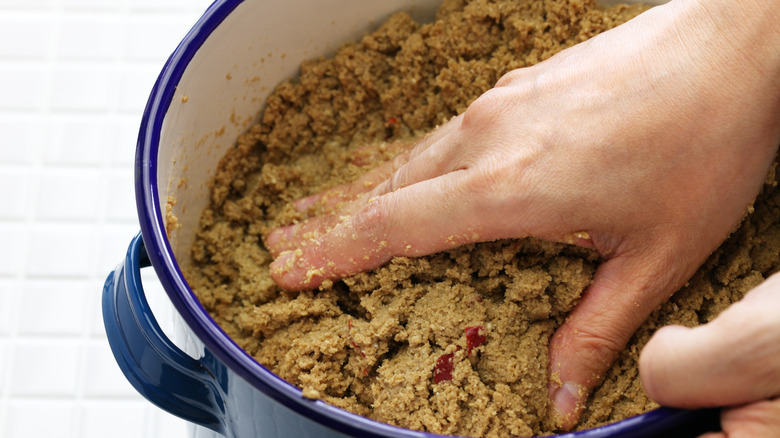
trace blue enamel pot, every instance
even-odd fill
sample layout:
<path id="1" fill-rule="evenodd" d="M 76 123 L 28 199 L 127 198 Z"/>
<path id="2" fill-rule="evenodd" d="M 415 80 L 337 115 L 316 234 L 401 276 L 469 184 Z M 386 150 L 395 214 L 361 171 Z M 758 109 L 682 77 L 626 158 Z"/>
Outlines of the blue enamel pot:
<path id="1" fill-rule="evenodd" d="M 169 58 L 153 88 L 140 127 L 135 166 L 135 187 L 141 233 L 131 242 L 125 259 L 107 278 L 103 292 L 103 313 L 108 338 L 119 367 L 133 386 L 151 402 L 174 415 L 229 437 L 402 437 L 433 438 L 441 435 L 412 431 L 383 424 L 301 396 L 300 390 L 279 378 L 246 354 L 218 327 L 198 301 L 183 276 L 199 215 L 209 200 L 208 184 L 222 155 L 254 120 L 273 86 L 296 73 L 300 61 L 327 53 L 347 41 L 356 39 L 397 10 L 408 10 L 417 20 L 431 20 L 438 0 L 386 0 L 378 3 L 361 0 L 290 0 L 283 2 L 256 0 L 218 0 L 206 11 Z M 663 408 L 607 426 L 562 436 L 583 438 L 616 437 L 690 436 L 717 425 L 717 411 L 688 411 Z M 181 337 L 175 345 L 159 327 L 145 297 L 139 270 L 152 266 L 174 307 Z"/>

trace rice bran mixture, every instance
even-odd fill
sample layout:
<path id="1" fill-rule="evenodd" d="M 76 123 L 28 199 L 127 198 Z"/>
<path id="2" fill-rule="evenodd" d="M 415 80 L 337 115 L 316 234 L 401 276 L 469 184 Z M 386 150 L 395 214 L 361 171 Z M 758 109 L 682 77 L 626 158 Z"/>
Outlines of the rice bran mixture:
<path id="1" fill-rule="evenodd" d="M 547 395 L 548 341 L 591 281 L 599 260 L 595 253 L 571 246 L 530 239 L 500 241 L 466 246 L 451 251 L 417 259 L 398 257 L 382 268 L 324 285 L 318 291 L 294 292 L 279 289 L 270 278 L 268 265 L 273 259 L 263 244 L 263 235 L 275 227 L 304 219 L 318 211 L 296 212 L 290 201 L 351 180 L 394 154 L 393 142 L 416 138 L 458 114 L 506 72 L 542 61 L 559 51 L 624 22 L 647 8 L 642 6 L 618 6 L 605 10 L 588 0 L 444 0 L 433 23 L 421 25 L 400 12 L 363 40 L 344 46 L 332 57 L 303 63 L 299 77 L 281 84 L 269 98 L 261 121 L 242 136 L 221 161 L 212 185 L 211 204 L 204 212 L 192 251 L 193 267 L 185 272 L 188 282 L 213 318 L 243 349 L 275 373 L 304 390 L 304 395 L 383 422 L 423 431 L 479 437 L 525 436 L 556 432 Z M 671 323 L 692 326 L 706 323 L 780 267 L 780 194 L 774 169 L 745 221 L 681 290 L 651 315 L 593 393 L 577 428 L 584 429 L 619 420 L 657 407 L 644 393 L 636 369 L 639 352 L 657 328 Z"/>

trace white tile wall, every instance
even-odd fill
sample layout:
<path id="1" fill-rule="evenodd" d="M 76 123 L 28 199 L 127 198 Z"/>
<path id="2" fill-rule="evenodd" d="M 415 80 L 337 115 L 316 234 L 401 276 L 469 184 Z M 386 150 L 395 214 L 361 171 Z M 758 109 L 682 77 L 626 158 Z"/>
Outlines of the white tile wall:
<path id="1" fill-rule="evenodd" d="M 114 141 L 113 134 L 117 122 L 109 115 L 98 116 L 94 115 L 70 115 L 66 114 L 51 117 L 51 124 L 49 134 L 44 146 L 44 160 L 46 164 L 59 164 L 99 166 L 109 158 L 111 150 L 108 146 Z"/>
<path id="2" fill-rule="evenodd" d="M 20 9 L 24 10 L 28 9 L 39 10 L 47 8 L 51 8 L 56 2 L 55 0 L 0 0 L 0 7 L 4 8 L 5 11 L 12 11 L 16 9 Z"/>
<path id="3" fill-rule="evenodd" d="M 34 338 L 26 339 L 24 343 L 15 346 L 10 366 L 15 373 L 8 386 L 8 390 L 11 396 L 32 397 L 65 397 L 76 393 L 78 384 L 79 358 L 82 349 L 78 338 L 64 339 L 59 336 L 50 339 L 40 339 Z"/>
<path id="4" fill-rule="evenodd" d="M 52 90 L 50 100 L 52 109 L 60 111 L 94 111 L 98 112 L 102 109 L 110 107 L 116 86 L 115 72 L 113 66 L 97 62 L 85 62 L 59 66 L 53 71 Z"/>
<path id="5" fill-rule="evenodd" d="M 87 291 L 85 280 L 75 279 L 37 279 L 27 281 L 22 288 L 20 298 L 17 327 L 17 331 L 20 335 L 60 337 L 76 337 L 86 330 L 85 321 L 86 314 L 85 301 L 87 295 L 94 295 L 93 291 Z M 69 318 L 61 318 L 64 313 Z"/>
<path id="6" fill-rule="evenodd" d="M 32 164 L 38 155 L 38 151 L 43 142 L 43 132 L 38 128 L 39 118 L 29 114 L 18 114 L 4 111 L 0 120 L 0 132 L 3 132 L 3 147 L 0 147 L 0 165 L 3 169 L 3 173 L 10 171 L 9 166 L 23 164 Z"/>
<path id="7" fill-rule="evenodd" d="M 116 30 L 122 28 L 124 21 L 115 13 L 106 11 L 91 14 L 82 12 L 67 12 L 61 24 L 57 54 L 60 59 L 77 60 L 109 60 L 114 59 L 121 36 Z M 100 38 L 95 38 L 95 35 L 100 35 Z"/>
<path id="8" fill-rule="evenodd" d="M 0 0 L 0 185 L 0 417 L 0 438 L 183 437 L 193 434 L 185 422 L 163 412 L 140 397 L 124 378 L 112 356 L 106 339 L 99 307 L 104 277 L 122 260 L 131 239 L 138 231 L 133 188 L 133 163 L 138 125 L 150 90 L 166 59 L 211 0 Z M 160 309 L 167 301 L 151 269 L 146 269 L 142 276 L 150 301 Z M 159 321 L 164 329 L 170 329 L 169 318 Z"/>
<path id="9" fill-rule="evenodd" d="M 53 19 L 49 16 L 27 13 L 8 13 L 0 17 L 0 41 L 11 41 L 24 40 L 25 44 L 6 44 L 0 45 L 0 56 L 17 58 L 42 59 L 47 55 L 52 37 L 52 29 Z"/>
<path id="10" fill-rule="evenodd" d="M 0 94 L 3 98 L 2 106 L 7 110 L 35 111 L 46 104 L 46 88 L 41 85 L 47 83 L 48 76 L 45 65 L 26 61 L 12 64 L 0 65 Z M 8 40 L 3 44 L 9 44 Z"/>
<path id="11" fill-rule="evenodd" d="M 96 11 L 111 10 L 115 10 L 127 2 L 120 0 L 70 0 L 65 2 L 64 9 L 67 10 L 75 10 L 79 11 L 82 10 L 91 12 Z M 166 1 L 162 1 L 159 3 L 166 3 Z M 38 0 L 42 2 L 46 0 Z"/>
<path id="12" fill-rule="evenodd" d="M 86 402 L 83 408 L 83 417 L 84 425 L 81 437 L 88 438 L 106 438 L 105 431 L 112 430 L 111 438 L 134 438 L 146 435 L 147 421 L 138 421 L 138 419 L 146 420 L 147 412 L 145 404 L 140 402 L 136 403 L 110 401 Z"/>
<path id="13" fill-rule="evenodd" d="M 23 258 L 26 252 L 25 247 L 29 227 L 23 223 L 16 223 L 10 222 L 0 224 L 0 242 L 2 242 L 2 251 L 0 251 L 0 276 L 9 278 L 13 278 L 23 267 Z"/>
<path id="14" fill-rule="evenodd" d="M 89 398 L 102 399 L 115 399 L 130 398 L 135 395 L 135 390 L 126 380 L 117 366 L 114 357 L 111 353 L 110 349 L 106 348 L 104 339 L 91 339 L 86 347 L 85 356 L 86 360 L 85 367 L 85 374 L 91 377 L 85 381 L 84 388 L 84 395 Z"/>
<path id="15" fill-rule="evenodd" d="M 6 363 L 8 355 L 7 352 L 7 347 L 8 341 L 5 339 L 0 339 L 0 375 L 5 375 L 5 371 L 7 367 Z M 0 299 L 0 304 L 2 304 L 2 299 Z M 1 330 L 0 334 L 4 334 Z"/>
<path id="16" fill-rule="evenodd" d="M 12 332 L 12 328 L 15 327 L 15 319 L 12 310 L 16 307 L 15 303 L 16 297 L 16 288 L 17 284 L 14 280 L 0 279 L 0 341 L 4 347 L 8 342 L 8 337 Z M 4 364 L 3 360 L 0 360 L 0 367 Z M 0 368 L 0 376 L 4 376 L 4 374 Z"/>
<path id="17" fill-rule="evenodd" d="M 7 406 L 7 413 L 3 436 L 10 437 L 56 437 L 73 436 L 76 432 L 76 404 L 64 399 L 12 399 Z"/>
<path id="18" fill-rule="evenodd" d="M 2 209 L 0 209 L 0 219 L 7 220 L 18 220 L 26 217 L 30 206 L 31 191 L 34 175 L 32 169 L 18 168 L 10 168 L 0 173 L 0 198 L 6 201 Z"/>
<path id="19" fill-rule="evenodd" d="M 100 199 L 101 179 L 99 169 L 91 168 L 61 168 L 43 173 L 39 178 L 35 212 L 36 218 L 45 221 L 66 221 L 70 222 L 87 221 L 91 218 L 97 217 L 98 212 L 104 207 L 94 200 Z M 60 234 L 59 229 L 55 228 L 45 231 L 51 233 Z M 83 229 L 81 232 L 90 233 L 90 229 Z M 55 237 L 47 235 L 44 240 Z M 83 236 L 74 236 L 78 239 Z"/>

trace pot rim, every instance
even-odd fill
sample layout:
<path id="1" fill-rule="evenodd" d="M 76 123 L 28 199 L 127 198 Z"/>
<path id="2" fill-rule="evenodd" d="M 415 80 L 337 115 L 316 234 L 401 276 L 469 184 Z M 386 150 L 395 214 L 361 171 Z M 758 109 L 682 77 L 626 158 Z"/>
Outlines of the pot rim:
<path id="1" fill-rule="evenodd" d="M 176 87 L 196 53 L 211 34 L 244 0 L 216 0 L 207 9 L 167 60 L 152 89 L 143 114 L 139 130 L 135 160 L 135 185 L 136 203 L 143 240 L 150 260 L 167 295 L 188 326 L 211 353 L 234 372 L 253 386 L 280 403 L 305 417 L 342 432 L 358 436 L 375 437 L 441 438 L 448 436 L 396 427 L 348 412 L 320 400 L 312 400 L 302 397 L 301 390 L 277 376 L 254 359 L 233 341 L 214 321 L 189 287 L 177 263 L 167 237 L 159 196 L 157 176 L 157 163 L 162 125 L 175 93 Z M 611 424 L 597 428 L 555 436 L 562 437 L 592 438 L 613 436 L 646 430 L 660 424 L 681 424 L 693 411 L 663 408 L 655 410 Z"/>

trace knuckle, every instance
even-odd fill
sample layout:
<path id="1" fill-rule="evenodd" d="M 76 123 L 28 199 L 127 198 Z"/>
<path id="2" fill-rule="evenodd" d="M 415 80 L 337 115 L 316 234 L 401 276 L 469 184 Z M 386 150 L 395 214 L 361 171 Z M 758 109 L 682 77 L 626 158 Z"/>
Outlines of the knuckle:
<path id="1" fill-rule="evenodd" d="M 408 164 L 411 158 L 405 154 L 398 156 L 392 160 L 389 174 L 386 178 L 372 193 L 375 196 L 386 194 L 402 188 L 408 184 Z"/>
<path id="2" fill-rule="evenodd" d="M 352 221 L 353 230 L 358 237 L 372 239 L 384 239 L 386 236 L 387 222 L 389 219 L 389 214 L 385 203 L 382 196 L 368 201 L 368 203 L 355 214 Z"/>
<path id="3" fill-rule="evenodd" d="M 485 92 L 470 104 L 464 113 L 461 125 L 461 130 L 480 130 L 485 128 L 496 121 L 496 119 L 506 106 L 506 101 L 505 90 L 500 88 L 494 88 Z"/>
<path id="4" fill-rule="evenodd" d="M 586 328 L 580 328 L 577 334 L 578 341 L 582 345 L 584 350 L 592 351 L 600 357 L 611 360 L 624 348 L 624 342 L 615 338 L 608 330 L 590 330 Z"/>
<path id="5" fill-rule="evenodd" d="M 469 176 L 466 183 L 469 195 L 474 199 L 485 200 L 496 208 L 501 207 L 500 198 L 505 191 L 504 182 L 499 173 L 494 171 L 483 163 L 479 166 L 475 166 L 469 170 Z"/>
<path id="6" fill-rule="evenodd" d="M 610 329 L 594 327 L 580 327 L 572 331 L 571 348 L 579 353 L 577 359 L 584 372 L 589 373 L 590 384 L 595 384 L 603 378 L 605 372 L 623 349 L 626 341 L 614 335 Z"/>
<path id="7" fill-rule="evenodd" d="M 520 69 L 518 68 L 506 73 L 496 82 L 495 87 L 503 87 L 512 85 L 520 81 L 525 75 L 527 69 Z"/>
<path id="8" fill-rule="evenodd" d="M 403 168 L 406 163 L 410 160 L 410 154 L 405 154 L 406 153 L 398 155 L 392 159 L 392 167 L 391 171 L 394 173 Z M 414 151 L 410 153 L 414 156 Z"/>
<path id="9" fill-rule="evenodd" d="M 388 193 L 395 191 L 407 185 L 406 177 L 407 173 L 407 167 L 403 166 L 394 172 L 388 180 L 388 185 L 387 183 L 386 189 Z"/>
<path id="10" fill-rule="evenodd" d="M 509 209 L 518 204 L 520 195 L 524 192 L 520 190 L 520 183 L 516 177 L 517 172 L 512 165 L 510 159 L 503 154 L 495 154 L 491 156 L 475 157 L 476 163 L 469 168 L 469 175 L 465 182 L 471 195 L 476 199 L 480 199 L 490 203 L 492 208 Z"/>

